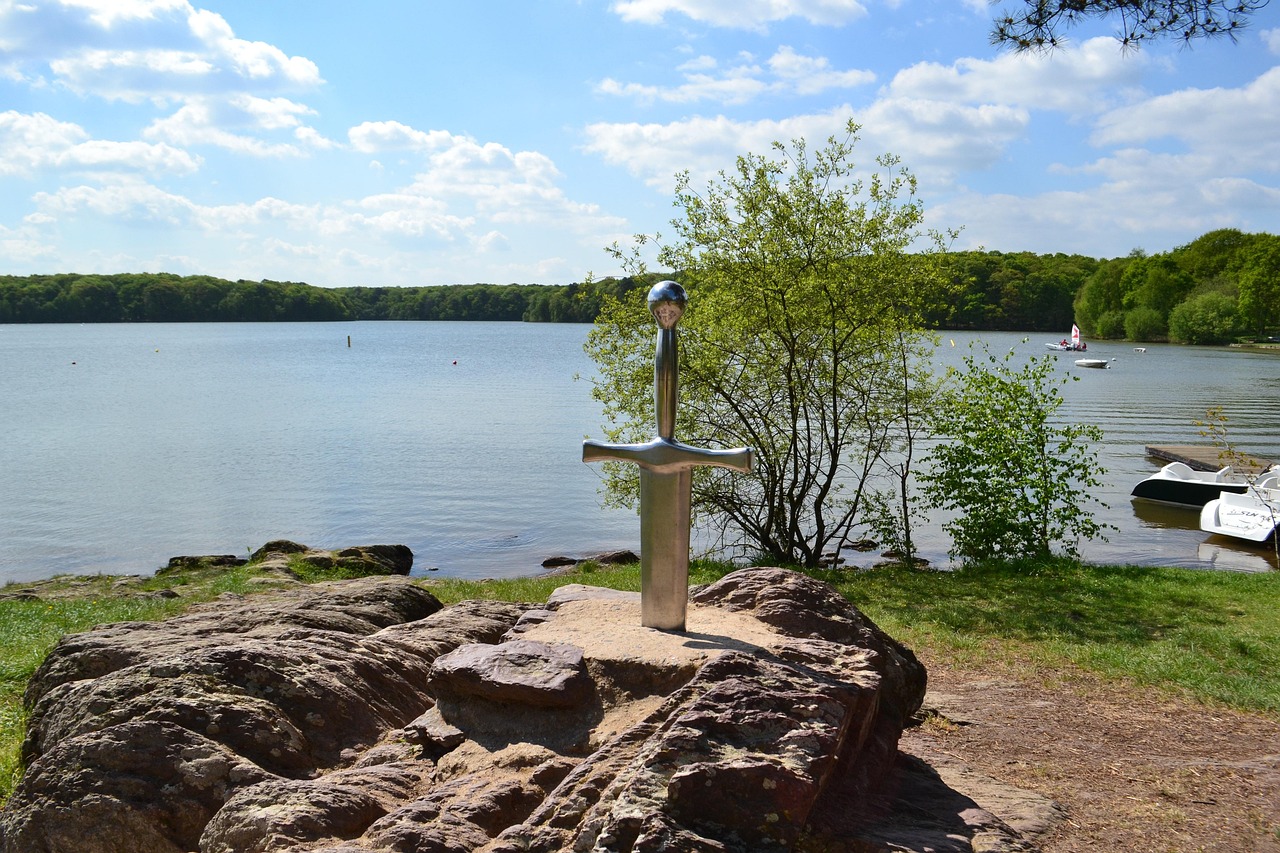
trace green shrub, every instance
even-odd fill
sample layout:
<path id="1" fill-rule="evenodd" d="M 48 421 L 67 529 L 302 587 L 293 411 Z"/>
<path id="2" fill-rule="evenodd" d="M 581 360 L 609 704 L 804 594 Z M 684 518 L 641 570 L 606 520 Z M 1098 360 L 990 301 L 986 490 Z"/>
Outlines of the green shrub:
<path id="1" fill-rule="evenodd" d="M 1148 307 L 1139 307 L 1125 313 L 1124 322 L 1126 339 L 1132 341 L 1151 341 L 1164 340 L 1167 336 L 1167 329 L 1164 315 L 1158 310 Z"/>
<path id="2" fill-rule="evenodd" d="M 1000 362 L 987 351 L 984 365 L 966 355 L 964 372 L 952 371 L 949 385 L 938 400 L 935 432 L 942 440 L 931 451 L 921 476 L 924 496 L 930 507 L 956 515 L 942 525 L 953 540 L 952 555 L 965 561 L 1048 559 L 1055 544 L 1061 544 L 1066 555 L 1077 556 L 1079 540 L 1101 536 L 1105 527 L 1094 520 L 1091 505 L 1105 506 L 1091 496 L 1103 472 L 1094 449 L 1102 437 L 1101 430 L 1092 425 L 1065 423 L 1056 416 L 1063 401 L 1057 386 L 1076 377 L 1055 378 L 1055 359 L 1031 357 L 1019 370 L 1012 367 L 1013 350 Z"/>
<path id="3" fill-rule="evenodd" d="M 1240 331 L 1235 299 L 1223 292 L 1208 292 L 1190 298 L 1172 309 L 1169 320 L 1169 333 L 1172 340 L 1180 343 L 1210 345 L 1224 344 L 1232 341 Z"/>

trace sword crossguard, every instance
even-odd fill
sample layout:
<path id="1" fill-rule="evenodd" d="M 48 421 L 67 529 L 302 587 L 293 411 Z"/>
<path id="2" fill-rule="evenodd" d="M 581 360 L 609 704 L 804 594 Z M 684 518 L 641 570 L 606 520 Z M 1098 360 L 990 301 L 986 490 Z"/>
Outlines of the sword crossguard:
<path id="1" fill-rule="evenodd" d="M 588 439 L 583 442 L 583 462 L 610 461 L 620 461 L 631 462 L 656 473 L 672 473 L 700 466 L 712 466 L 726 468 L 744 473 L 750 472 L 754 456 L 750 448 L 742 448 L 718 450 L 693 447 L 680 442 L 659 437 L 643 443 L 629 444 L 609 444 Z"/>

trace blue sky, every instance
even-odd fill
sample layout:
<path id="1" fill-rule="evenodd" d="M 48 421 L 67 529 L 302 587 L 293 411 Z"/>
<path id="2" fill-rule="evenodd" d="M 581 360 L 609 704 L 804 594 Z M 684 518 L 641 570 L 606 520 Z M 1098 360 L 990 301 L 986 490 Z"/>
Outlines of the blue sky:
<path id="1" fill-rule="evenodd" d="M 1070 32 L 1069 48 L 1047 56 L 1017 56 L 988 45 L 992 8 L 980 0 L 549 0 L 441 2 L 422 0 L 0 0 L 0 273 L 159 272 L 302 281 L 328 286 L 474 283 L 564 283 L 618 272 L 603 247 L 637 233 L 671 233 L 674 174 L 687 168 L 699 185 L 746 152 L 766 152 L 771 141 L 805 137 L 815 148 L 852 118 L 862 126 L 855 160 L 870 167 L 878 154 L 892 152 L 916 174 L 930 227 L 963 229 L 954 247 L 1112 256 L 1168 251 L 1218 227 L 1280 234 L 1280 5 L 1267 6 L 1238 39 L 1120 50 L 1110 22 Z"/>

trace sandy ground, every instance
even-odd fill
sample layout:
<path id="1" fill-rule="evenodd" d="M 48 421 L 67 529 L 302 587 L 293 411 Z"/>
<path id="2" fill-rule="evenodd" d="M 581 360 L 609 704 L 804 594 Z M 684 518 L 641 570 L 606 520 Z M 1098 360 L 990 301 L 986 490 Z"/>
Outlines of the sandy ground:
<path id="1" fill-rule="evenodd" d="M 1117 851 L 1280 853 L 1280 721 L 1175 698 L 1129 684 L 1110 683 L 1085 673 L 1070 671 L 1023 673 L 964 670 L 924 657 L 931 685 L 925 708 L 937 714 L 904 733 L 901 750 L 927 759 L 953 760 L 1000 781 L 1045 795 L 1061 806 L 1065 816 L 1036 841 L 1045 853 Z"/>

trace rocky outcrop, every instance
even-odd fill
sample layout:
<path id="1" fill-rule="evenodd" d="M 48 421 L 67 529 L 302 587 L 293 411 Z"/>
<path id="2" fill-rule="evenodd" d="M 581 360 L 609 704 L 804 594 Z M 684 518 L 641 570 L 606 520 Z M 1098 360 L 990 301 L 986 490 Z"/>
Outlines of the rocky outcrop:
<path id="1" fill-rule="evenodd" d="M 350 547 L 335 551 L 313 548 L 288 540 L 274 540 L 265 544 L 250 556 L 250 562 L 287 567 L 290 560 L 294 559 L 320 570 L 344 570 L 353 575 L 410 575 L 414 559 L 411 549 L 404 545 L 371 545 Z"/>
<path id="2" fill-rule="evenodd" d="M 544 559 L 541 564 L 544 569 L 553 570 L 563 570 L 591 563 L 602 566 L 632 564 L 640 562 L 640 558 L 631 550 L 624 549 L 600 553 L 584 557 L 574 557 L 563 555 L 552 556 Z"/>
<path id="3" fill-rule="evenodd" d="M 565 585 L 543 606 L 474 601 L 443 608 L 426 589 L 398 576 L 371 578 L 214 602 L 164 623 L 115 625 L 63 639 L 30 683 L 26 773 L 0 818 L 1 853 L 260 853 L 295 850 L 353 853 L 357 851 L 647 851 L 890 850 L 882 823 L 861 825 L 857 805 L 882 797 L 898 760 L 896 740 L 924 695 L 925 673 L 910 651 L 886 636 L 832 589 L 803 575 L 776 569 L 742 570 L 693 593 L 685 633 L 640 628 L 638 594 Z"/>
<path id="4" fill-rule="evenodd" d="M 314 548 L 287 540 L 273 540 L 245 558 L 229 554 L 175 556 L 151 575 L 104 576 L 100 575 L 63 575 L 0 589 L 0 600 L 49 601 L 93 597 L 134 598 L 180 598 L 187 594 L 188 584 L 199 586 L 209 578 L 251 563 L 252 573 L 245 583 L 261 589 L 298 585 L 304 582 L 303 574 L 312 580 L 388 575 L 410 575 L 414 561 L 412 551 L 405 545 L 366 545 L 334 550 Z"/>

